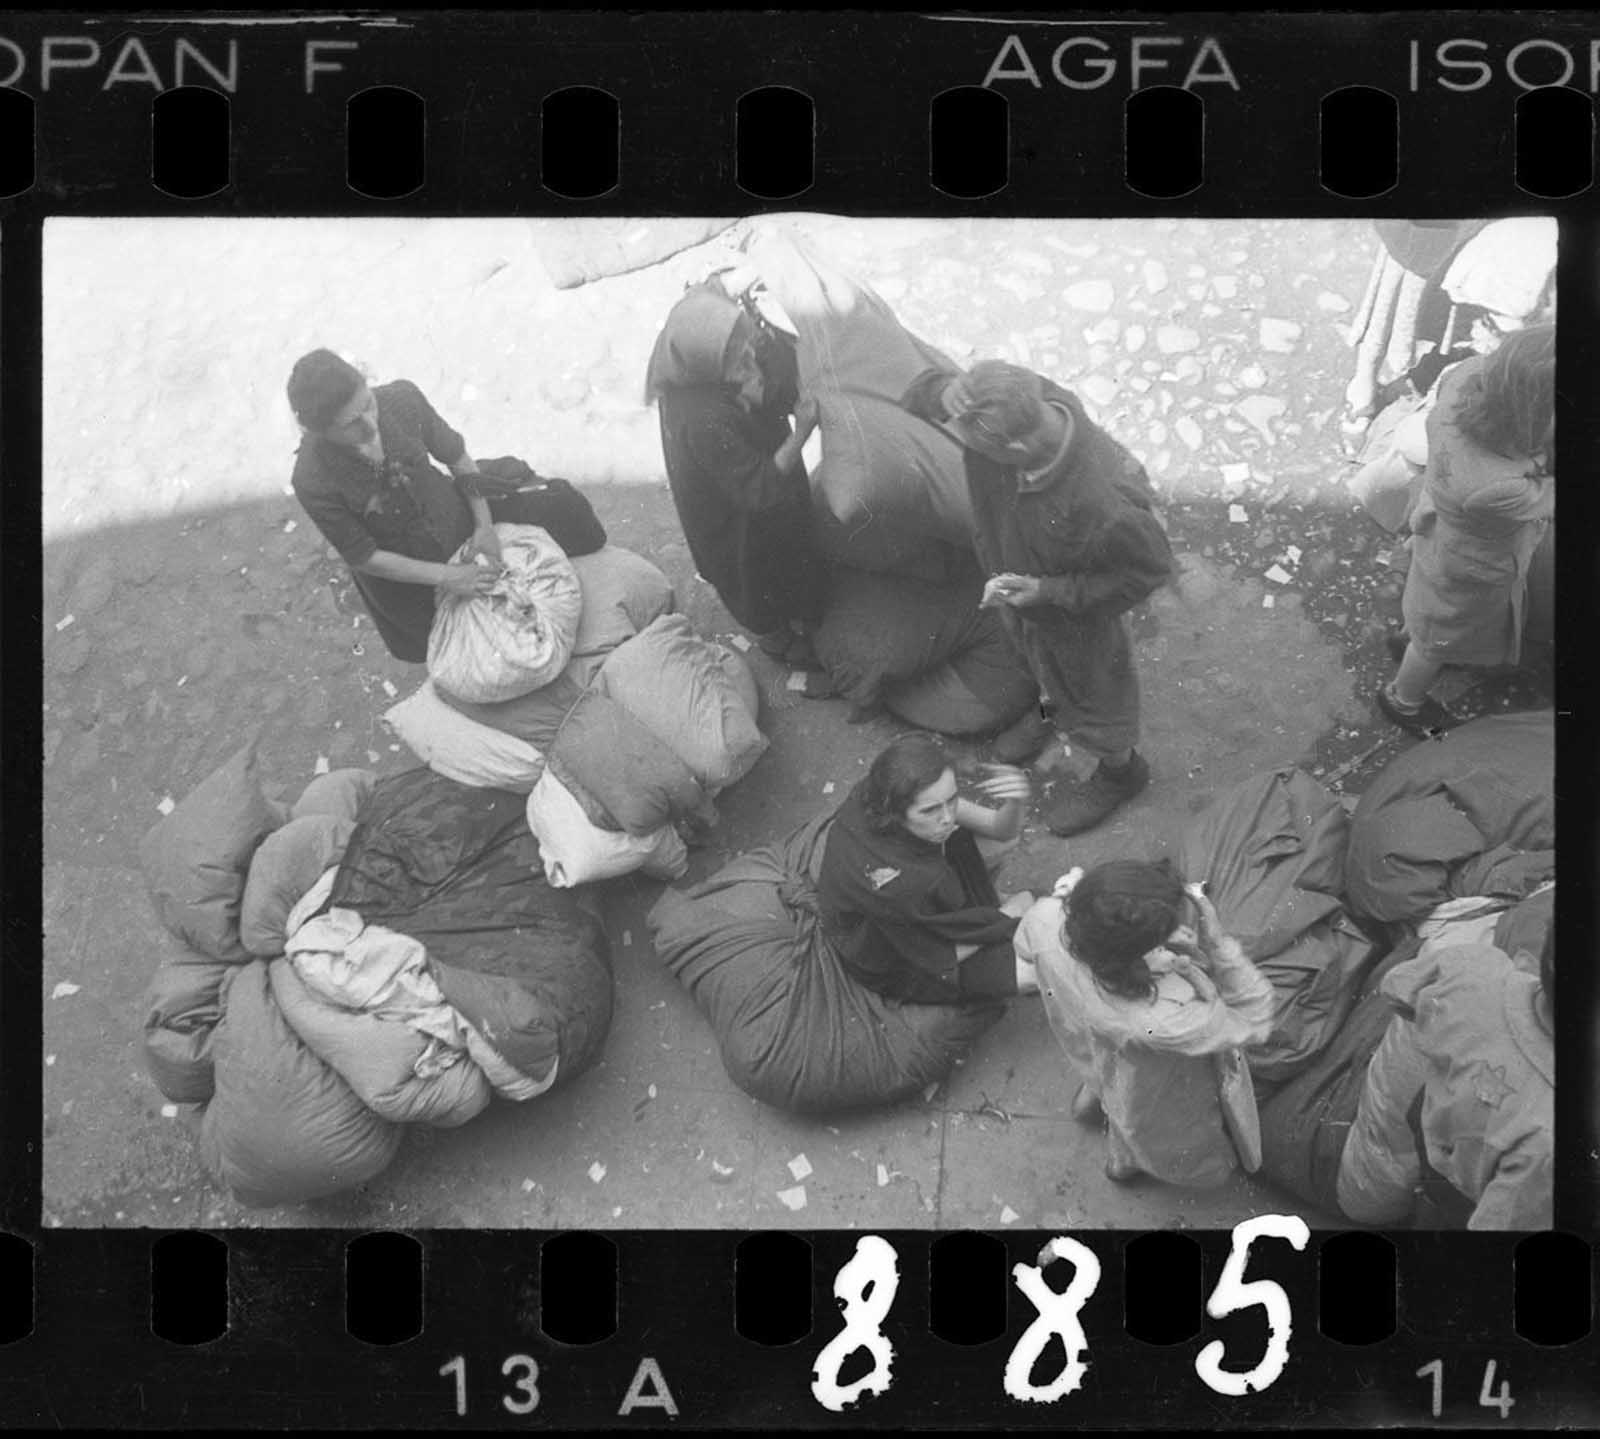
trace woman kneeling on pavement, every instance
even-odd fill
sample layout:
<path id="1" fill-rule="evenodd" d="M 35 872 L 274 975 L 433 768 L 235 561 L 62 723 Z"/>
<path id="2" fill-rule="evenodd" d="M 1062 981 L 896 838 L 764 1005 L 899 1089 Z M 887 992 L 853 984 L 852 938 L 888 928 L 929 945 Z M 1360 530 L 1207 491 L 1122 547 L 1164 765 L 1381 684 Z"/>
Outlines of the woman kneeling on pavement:
<path id="1" fill-rule="evenodd" d="M 1164 1182 L 1198 1188 L 1222 1185 L 1235 1173 L 1240 1157 L 1233 1133 L 1255 1129 L 1254 1098 L 1236 1049 L 1266 1040 L 1273 1024 L 1274 990 L 1233 938 L 1223 932 L 1214 906 L 1199 885 L 1185 886 L 1171 864 L 1121 860 L 1070 873 L 1025 917 L 1016 938 L 1018 956 L 1035 961 L 1048 1018 L 1081 1084 L 1072 1112 L 1084 1123 L 1105 1122 L 1107 1134 L 1106 1174 L 1119 1183 L 1147 1174 Z"/>
<path id="2" fill-rule="evenodd" d="M 463 597 L 490 591 L 497 577 L 501 552 L 495 522 L 540 525 L 570 555 L 587 554 L 605 545 L 606 533 L 586 500 L 564 480 L 541 480 L 517 460 L 485 461 L 496 474 L 482 473 L 460 434 L 441 419 L 416 384 L 402 379 L 370 389 L 360 371 L 331 350 L 317 349 L 299 359 L 287 384 L 289 404 L 304 433 L 293 470 L 293 489 L 303 508 L 347 564 L 381 638 L 396 659 L 425 663 L 437 589 Z M 430 456 L 450 467 L 450 478 L 430 464 Z M 452 559 L 470 541 L 465 559 Z"/>
<path id="3" fill-rule="evenodd" d="M 956 768 L 936 738 L 912 733 L 886 747 L 840 808 L 828 833 L 818 885 L 823 928 L 852 976 L 879 994 L 909 1002 L 950 1004 L 1037 990 L 1034 966 L 1018 959 L 1011 938 L 1033 898 L 1026 891 L 1000 900 L 979 839 L 987 840 L 995 863 L 1017 837 L 1032 793 L 1026 772 L 1000 764 L 982 765 L 976 788 L 999 806 L 991 809 L 959 796 Z"/>

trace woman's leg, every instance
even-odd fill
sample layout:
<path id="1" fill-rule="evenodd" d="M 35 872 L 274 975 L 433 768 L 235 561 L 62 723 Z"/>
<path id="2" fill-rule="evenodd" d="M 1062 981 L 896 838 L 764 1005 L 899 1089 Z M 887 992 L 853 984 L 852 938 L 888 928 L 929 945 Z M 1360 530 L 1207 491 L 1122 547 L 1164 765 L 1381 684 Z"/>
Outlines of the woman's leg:
<path id="1" fill-rule="evenodd" d="M 1413 642 L 1408 644 L 1390 688 L 1391 694 L 1403 708 L 1419 708 L 1443 666 L 1424 657 Z"/>

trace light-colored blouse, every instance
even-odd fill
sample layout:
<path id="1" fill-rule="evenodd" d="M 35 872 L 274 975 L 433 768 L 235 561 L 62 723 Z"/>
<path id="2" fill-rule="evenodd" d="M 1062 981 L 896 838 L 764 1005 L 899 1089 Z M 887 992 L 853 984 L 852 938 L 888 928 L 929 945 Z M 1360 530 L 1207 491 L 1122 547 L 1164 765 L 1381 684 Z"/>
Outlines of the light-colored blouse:
<path id="1" fill-rule="evenodd" d="M 1035 964 L 1049 1022 L 1079 1080 L 1097 1094 L 1107 1117 L 1110 1159 L 1119 1166 L 1136 1168 L 1166 1182 L 1208 1188 L 1227 1182 L 1239 1164 L 1227 1127 L 1217 1083 L 1216 1056 L 1266 1040 L 1274 1022 L 1275 990 L 1232 938 L 1224 938 L 1208 972 L 1186 956 L 1161 948 L 1145 957 L 1157 985 L 1153 999 L 1130 999 L 1108 992 L 1068 947 L 1063 929 L 1064 901 L 1054 896 L 1039 900 L 1023 918 L 1013 939 L 1019 956 Z"/>

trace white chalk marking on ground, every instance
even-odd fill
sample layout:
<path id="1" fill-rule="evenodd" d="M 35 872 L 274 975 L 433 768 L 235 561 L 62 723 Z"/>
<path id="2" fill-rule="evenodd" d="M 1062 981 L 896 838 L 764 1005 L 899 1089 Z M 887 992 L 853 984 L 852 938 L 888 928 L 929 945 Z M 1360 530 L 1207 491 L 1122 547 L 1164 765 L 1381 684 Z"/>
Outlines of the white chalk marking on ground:
<path id="1" fill-rule="evenodd" d="M 187 683 L 188 677 L 186 673 L 176 681 L 176 687 L 181 687 Z"/>
<path id="2" fill-rule="evenodd" d="M 779 1201 L 792 1211 L 798 1211 L 806 1207 L 807 1198 L 804 1186 L 800 1185 L 786 1190 L 778 1191 L 776 1195 Z"/>
<path id="3" fill-rule="evenodd" d="M 398 692 L 396 688 L 391 681 L 386 679 L 382 681 L 382 687 L 388 697 L 392 699 L 396 697 Z"/>
<path id="4" fill-rule="evenodd" d="M 175 802 L 170 795 L 162 798 L 156 806 L 162 815 L 170 815 L 176 807 Z"/>
<path id="5" fill-rule="evenodd" d="M 1241 505 L 1233 504 L 1229 508 L 1228 518 L 1231 523 L 1249 523 L 1249 514 Z"/>
<path id="6" fill-rule="evenodd" d="M 70 996 L 80 992 L 81 986 L 68 981 L 62 981 L 55 986 L 51 994 L 52 1000 Z"/>
<path id="7" fill-rule="evenodd" d="M 56 623 L 54 627 L 57 632 L 62 631 L 73 624 L 75 621 L 75 616 L 69 613 Z"/>
<path id="8" fill-rule="evenodd" d="M 743 635 L 734 635 L 729 638 L 732 646 L 741 652 L 748 652 L 751 647 L 751 643 L 749 639 Z"/>
<path id="9" fill-rule="evenodd" d="M 397 744 L 390 744 L 388 747 L 390 752 L 399 753 L 401 746 Z"/>
<path id="10" fill-rule="evenodd" d="M 889 1184 L 891 1176 L 890 1172 L 884 1164 L 878 1163 L 876 1169 L 878 1187 L 885 1187 Z"/>
<path id="11" fill-rule="evenodd" d="M 606 1166 L 597 1161 L 590 1166 L 587 1172 L 589 1177 L 593 1183 L 598 1184 L 603 1180 L 607 1172 Z"/>
<path id="12" fill-rule="evenodd" d="M 834 781 L 827 781 L 822 788 L 822 794 L 827 795 L 834 793 L 836 787 Z"/>
<path id="13" fill-rule="evenodd" d="M 525 1178 L 522 1182 L 521 1186 L 523 1193 L 531 1193 L 536 1186 L 535 1181 L 530 1178 Z"/>
<path id="14" fill-rule="evenodd" d="M 54 1053 L 46 1056 L 45 1063 L 47 1067 L 51 1067 L 56 1063 L 57 1057 Z"/>
<path id="15" fill-rule="evenodd" d="M 1275 564 L 1265 571 L 1266 578 L 1276 583 L 1283 584 L 1289 583 L 1292 577 L 1279 565 Z"/>
<path id="16" fill-rule="evenodd" d="M 612 1217 L 616 1218 L 620 1217 L 623 1211 L 621 1206 L 614 1206 L 612 1212 Z"/>
<path id="17" fill-rule="evenodd" d="M 1002 1207 L 1000 1218 L 1002 1223 L 1007 1225 L 1016 1223 L 1020 1217 L 1009 1205 Z"/>
<path id="18" fill-rule="evenodd" d="M 1263 597 L 1262 604 L 1263 608 L 1275 608 L 1275 597 L 1269 594 Z"/>
<path id="19" fill-rule="evenodd" d="M 318 755 L 314 765 L 314 774 L 319 775 L 330 773 L 330 763 L 327 757 L 322 755 Z"/>
<path id="20" fill-rule="evenodd" d="M 293 533 L 297 527 L 297 522 L 292 519 L 285 522 L 283 529 L 283 533 Z"/>
<path id="21" fill-rule="evenodd" d="M 656 1085 L 653 1083 L 647 1087 L 647 1095 L 649 1099 L 654 1100 L 658 1097 L 658 1090 Z"/>
<path id="22" fill-rule="evenodd" d="M 379 753 L 370 749 L 365 752 L 369 763 L 374 764 L 378 763 L 380 759 Z"/>
<path id="23" fill-rule="evenodd" d="M 160 1112 L 163 1118 L 171 1120 L 178 1116 L 178 1105 L 169 1103 L 163 1105 Z"/>
<path id="24" fill-rule="evenodd" d="M 796 1181 L 802 1181 L 815 1171 L 806 1156 L 802 1153 L 787 1162 L 787 1166 Z"/>
<path id="25" fill-rule="evenodd" d="M 792 692 L 801 692 L 805 690 L 807 679 L 805 672 L 801 671 L 790 671 L 786 681 L 786 689 Z"/>

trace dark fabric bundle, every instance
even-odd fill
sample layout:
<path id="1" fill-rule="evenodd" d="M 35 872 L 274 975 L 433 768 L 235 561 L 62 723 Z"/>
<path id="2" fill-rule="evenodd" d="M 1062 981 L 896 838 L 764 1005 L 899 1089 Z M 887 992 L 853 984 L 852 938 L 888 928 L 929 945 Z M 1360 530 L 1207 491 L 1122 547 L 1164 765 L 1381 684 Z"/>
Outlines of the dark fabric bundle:
<path id="1" fill-rule="evenodd" d="M 896 1102 L 945 1077 L 975 1039 L 997 1021 L 1004 1009 L 1000 1004 L 905 1004 L 881 996 L 854 981 L 819 928 L 816 912 L 815 880 L 831 814 L 805 824 L 780 845 L 761 847 L 687 892 L 665 892 L 648 917 L 658 956 L 689 990 L 718 1036 L 724 1068 L 740 1089 L 781 1110 L 824 1113 Z"/>
<path id="2" fill-rule="evenodd" d="M 521 1073 L 540 1080 L 559 1057 L 559 1083 L 571 1079 L 597 1057 L 610 1023 L 613 991 L 608 939 L 598 918 L 573 892 L 553 889 L 543 878 L 538 846 L 525 821 L 525 797 L 503 791 L 469 788 L 424 768 L 380 780 L 363 808 L 333 888 L 329 906 L 353 909 L 365 919 L 423 942 L 443 994 Z"/>
<path id="3" fill-rule="evenodd" d="M 1346 899 L 1352 912 L 1378 921 L 1416 923 L 1447 899 L 1476 895 L 1520 899 L 1554 875 L 1554 712 L 1546 710 L 1486 716 L 1446 732 L 1440 739 L 1420 742 L 1397 756 L 1370 784 L 1353 813 L 1344 874 Z"/>
<path id="4" fill-rule="evenodd" d="M 1349 820 L 1336 797 L 1300 770 L 1287 769 L 1258 775 L 1223 793 L 1188 828 L 1182 840 L 1180 866 L 1189 882 L 1205 880 L 1224 929 L 1237 940 L 1278 992 L 1275 1026 L 1266 1043 L 1248 1051 L 1251 1072 L 1261 1087 L 1283 1081 L 1299 1071 L 1339 1030 L 1376 955 L 1373 944 L 1345 913 L 1340 891 Z"/>

